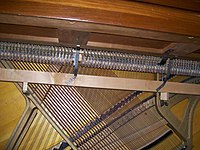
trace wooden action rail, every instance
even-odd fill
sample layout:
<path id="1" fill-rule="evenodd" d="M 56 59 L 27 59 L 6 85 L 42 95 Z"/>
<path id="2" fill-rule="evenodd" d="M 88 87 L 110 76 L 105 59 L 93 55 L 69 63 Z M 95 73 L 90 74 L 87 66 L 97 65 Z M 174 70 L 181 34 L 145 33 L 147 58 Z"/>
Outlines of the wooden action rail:
<path id="1" fill-rule="evenodd" d="M 157 88 L 164 82 L 161 81 L 144 80 L 136 79 L 129 79 L 125 78 L 107 77 L 98 76 L 84 75 L 78 75 L 76 78 L 73 74 L 61 73 L 46 72 L 28 71 L 23 70 L 7 69 L 2 69 L 1 67 L 0 72 L 0 81 L 11 82 L 16 82 L 46 84 L 63 85 L 80 87 L 97 88 L 105 89 L 132 90 L 142 91 L 153 92 L 157 92 Z M 159 92 L 163 92 L 179 94 L 200 95 L 200 85 L 198 84 L 179 83 L 175 82 L 167 82 L 165 85 Z"/>

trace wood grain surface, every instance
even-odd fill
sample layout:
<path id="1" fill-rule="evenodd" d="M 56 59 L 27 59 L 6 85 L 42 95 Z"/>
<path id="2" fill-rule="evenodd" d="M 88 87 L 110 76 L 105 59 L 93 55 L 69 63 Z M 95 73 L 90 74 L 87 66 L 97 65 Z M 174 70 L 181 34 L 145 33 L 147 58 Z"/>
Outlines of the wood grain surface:
<path id="1" fill-rule="evenodd" d="M 72 0 L 66 1 L 62 0 L 58 1 L 54 0 L 42 0 L 44 1 L 36 0 L 4 0 L 0 2 L 0 13 L 12 14 L 30 16 L 44 17 L 61 19 L 75 21 L 88 22 L 119 26 L 152 30 L 174 33 L 183 34 L 194 36 L 200 36 L 200 14 L 197 12 L 175 9 L 168 7 L 164 7 L 159 5 L 155 5 L 132 1 L 125 1 L 119 0 L 115 1 L 103 0 L 91 0 L 87 1 L 79 0 Z"/>

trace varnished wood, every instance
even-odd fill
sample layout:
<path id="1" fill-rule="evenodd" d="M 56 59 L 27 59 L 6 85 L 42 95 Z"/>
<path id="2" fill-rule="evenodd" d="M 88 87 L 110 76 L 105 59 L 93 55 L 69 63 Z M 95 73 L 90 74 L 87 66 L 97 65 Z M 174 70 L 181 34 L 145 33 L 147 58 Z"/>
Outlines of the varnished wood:
<path id="1" fill-rule="evenodd" d="M 68 44 L 79 45 L 83 46 L 81 45 L 86 45 L 88 41 L 89 35 L 89 33 L 87 32 L 76 31 L 70 30 L 59 29 L 58 32 L 58 34 L 59 42 L 65 44 L 65 43 Z"/>
<path id="2" fill-rule="evenodd" d="M 57 29 L 55 28 L 42 27 L 38 27 L 34 26 L 34 24 L 31 26 L 22 25 L 10 24 L 6 24 L 0 23 L 0 33 L 11 34 L 30 35 L 29 36 L 47 37 L 53 38 L 58 37 Z"/>
<path id="3" fill-rule="evenodd" d="M 183 57 L 183 59 L 197 60 L 198 62 L 200 59 L 200 54 L 195 52 L 193 53 L 191 53 Z"/>
<path id="4" fill-rule="evenodd" d="M 196 11 L 200 11 L 200 1 L 196 0 L 136 0 L 138 1 L 147 3 L 160 5 L 174 8 L 189 10 Z"/>
<path id="5" fill-rule="evenodd" d="M 166 32 L 196 36 L 200 36 L 200 30 L 198 30 L 200 27 L 200 18 L 198 13 L 194 12 L 179 10 L 174 10 L 174 9 L 151 5 L 146 4 L 138 2 L 129 1 L 120 1 L 117 3 L 113 3 L 107 0 L 101 1 L 95 1 L 91 0 L 86 3 L 82 0 L 78 1 L 58 1 L 60 2 L 54 0 L 50 1 L 38 1 L 40 0 L 30 1 L 21 0 L 19 1 L 4 1 L 6 0 L 0 2 L 0 13 L 2 13 L 31 16 L 39 17 L 54 18 L 69 20 L 74 21 L 80 21 L 97 23 L 110 25 L 144 29 Z"/>
<path id="6" fill-rule="evenodd" d="M 177 0 L 168 0 L 164 1 L 160 0 L 148 0 L 143 3 L 132 1 L 114 1 L 102 0 L 104 1 L 96 0 L 97 1 L 91 0 L 86 1 L 80 0 L 59 1 L 53 0 L 45 0 L 41 1 L 37 0 L 13 0 L 13 2 L 5 2 L 6 0 L 0 2 L 0 12 L 4 12 L 0 16 L 0 22 L 3 23 L 25 25 L 32 26 L 29 31 L 25 32 L 13 28 L 12 33 L 4 32 L 7 27 L 2 29 L 2 36 L 7 36 L 7 39 L 16 39 L 24 41 L 47 42 L 58 42 L 57 33 L 53 35 L 54 32 L 49 31 L 49 34 L 38 34 L 37 31 L 32 28 L 34 26 L 47 28 L 47 30 L 52 27 L 55 32 L 58 29 L 82 31 L 90 33 L 95 33 L 112 34 L 107 40 L 105 34 L 100 40 L 94 37 L 89 40 L 90 44 L 96 42 L 96 46 L 100 43 L 100 47 L 104 48 L 109 47 L 114 48 L 129 49 L 131 50 L 141 48 L 140 50 L 149 50 L 146 52 L 151 52 L 151 48 L 155 48 L 156 52 L 162 53 L 161 48 L 165 50 L 169 48 L 165 43 L 165 42 L 169 44 L 172 42 L 178 44 L 180 43 L 180 47 L 184 45 L 184 48 L 176 48 L 177 55 L 186 55 L 191 58 L 196 57 L 199 61 L 198 51 L 194 48 L 189 46 L 190 52 L 186 44 L 191 43 L 200 44 L 199 35 L 200 35 L 199 24 L 199 7 L 198 2 L 183 0 L 181 2 L 177 2 Z M 114 35 L 127 36 L 127 38 L 121 37 L 109 41 Z M 144 38 L 141 43 L 139 39 L 134 39 L 135 37 Z M 156 40 L 149 43 L 149 39 Z M 198 140 L 200 136 L 196 136 L 197 138 L 197 145 L 199 140 Z M 187 54 L 195 51 L 195 54 Z M 5 134 L 5 130 L 1 130 Z M 171 144 L 167 143 L 168 147 Z M 199 131 L 195 133 L 198 135 Z M 189 11 L 193 10 L 197 12 Z M 157 40 L 161 40 L 161 42 L 157 41 Z"/>
<path id="7" fill-rule="evenodd" d="M 172 42 L 160 40 L 155 40 L 144 38 L 139 38 L 127 36 L 123 36 L 110 34 L 92 33 L 89 38 L 88 40 L 94 42 L 100 42 L 105 43 L 118 44 L 123 45 L 136 46 L 141 47 L 152 48 L 161 49 L 169 45 Z"/>
<path id="8" fill-rule="evenodd" d="M 98 48 L 104 48 L 115 49 L 115 50 L 117 49 L 122 51 L 123 50 L 129 50 L 129 52 L 135 52 L 133 53 L 139 52 L 143 52 L 147 54 L 161 54 L 163 53 L 163 49 L 150 48 L 148 47 L 149 48 L 145 47 L 133 46 L 128 45 L 116 44 L 108 43 L 96 42 L 88 41 L 88 44 L 86 45 Z"/>
<path id="9" fill-rule="evenodd" d="M 0 149 L 4 149 L 7 142 L 11 134 L 13 129 L 14 129 L 24 110 L 26 105 L 25 100 L 23 96 L 17 89 L 13 83 L 10 83 L 0 82 L 0 102 L 1 100 L 0 107 L 0 116 L 1 120 L 0 123 Z"/>
<path id="10" fill-rule="evenodd" d="M 197 12 L 191 12 L 183 10 L 178 10 L 161 6 L 137 2 L 129 2 L 119 1 L 111 5 L 110 1 L 95 1 L 91 0 L 87 2 L 81 1 L 83 0 L 75 1 L 71 0 L 67 2 L 63 1 L 56 2 L 53 0 L 49 1 L 45 0 L 41 2 L 37 0 L 21 0 L 17 2 L 15 1 L 1 1 L 2 5 L 0 7 L 0 13 L 6 13 L 11 15 L 1 14 L 0 17 L 0 23 L 13 23 L 11 24 L 0 24 L 0 31 L 7 34 L 5 39 L 23 40 L 23 36 L 19 35 L 25 35 L 28 37 L 24 37 L 25 41 L 40 41 L 49 43 L 50 42 L 57 43 L 57 36 L 61 44 L 70 44 L 75 45 L 79 43 L 84 46 L 114 49 L 128 50 L 151 53 L 161 54 L 171 47 L 170 42 L 178 43 L 179 47 L 176 51 L 175 55 L 185 55 L 196 50 L 196 46 L 192 45 L 184 49 L 187 43 L 199 44 L 200 40 L 198 30 L 200 24 L 198 14 Z M 81 36 L 81 40 L 77 42 L 78 36 Z M 13 24 L 18 24 L 16 30 Z M 29 37 L 30 34 L 37 37 Z M 50 37 L 56 39 L 47 39 Z M 188 36 L 183 35 L 188 33 Z M 179 26 L 181 30 L 179 33 Z M 84 33 L 85 35 L 81 34 L 79 33 Z M 48 38 L 43 38 L 47 36 Z"/>
<path id="11" fill-rule="evenodd" d="M 20 25 L 8 24 L 4 24 L 0 23 L 0 40 L 6 41 L 23 42 L 29 42 L 34 43 L 32 42 L 39 43 L 57 43 L 59 42 L 58 37 L 57 29 L 55 28 L 49 28 L 30 26 Z"/>
<path id="12" fill-rule="evenodd" d="M 64 85 L 82 87 L 98 88 L 105 89 L 111 89 L 128 90 L 132 90 L 153 92 L 157 92 L 156 90 L 162 83 L 162 81 L 141 80 L 137 79 L 129 79 L 123 78 L 107 77 L 97 76 L 83 75 L 79 75 L 74 79 L 74 74 L 56 73 L 45 72 L 29 71 L 22 70 L 6 69 L 0 69 L 1 74 L 0 75 L 0 81 L 21 82 L 35 83 L 42 84 L 47 84 Z M 161 92 L 178 93 L 183 94 L 200 95 L 200 85 L 196 84 L 179 83 L 173 82 L 167 82 L 166 85 L 159 91 Z"/>
<path id="13" fill-rule="evenodd" d="M 59 42 L 58 38 L 45 37 L 31 36 L 27 35 L 11 34 L 0 33 L 0 40 L 5 41 L 20 42 L 38 43 L 52 44 L 59 43 Z"/>
<path id="14" fill-rule="evenodd" d="M 13 15 L 3 14 L 0 13 L 0 21 L 1 23 L 12 24 L 34 26 L 40 27 L 57 28 L 61 28 L 71 30 L 83 31 L 92 32 L 102 33 L 118 35 L 135 37 L 165 41 L 178 42 L 195 43 L 200 44 L 200 38 L 198 37 L 182 35 L 160 32 L 156 31 L 146 30 L 131 28 L 121 27 L 109 25 L 105 25 L 92 23 L 75 21 L 65 20 L 47 18 L 43 18 L 26 16 Z"/>
<path id="15" fill-rule="evenodd" d="M 78 38 L 78 36 L 82 37 L 82 40 L 86 40 L 84 44 L 88 43 L 86 41 L 109 43 L 134 46 L 144 47 L 159 48 L 163 48 L 171 43 L 167 41 L 149 39 L 132 37 L 128 36 L 123 36 L 111 34 L 106 34 L 90 32 L 86 32 L 73 30 L 69 30 L 57 28 L 39 27 L 22 25 L 8 24 L 4 24 L 0 23 L 0 33 L 7 34 L 21 35 L 36 36 L 40 37 L 57 38 L 64 43 L 68 43 L 72 44 L 75 39 L 72 40 L 72 36 L 74 38 Z M 90 34 L 90 36 L 88 35 L 89 36 L 82 35 L 84 34 Z"/>
<path id="16" fill-rule="evenodd" d="M 193 44 L 183 43 L 172 43 L 170 44 L 163 49 L 163 51 L 167 51 L 167 50 L 171 49 L 174 51 L 170 54 L 172 54 L 176 56 L 184 56 L 191 53 L 196 51 L 200 49 L 200 45 Z"/>

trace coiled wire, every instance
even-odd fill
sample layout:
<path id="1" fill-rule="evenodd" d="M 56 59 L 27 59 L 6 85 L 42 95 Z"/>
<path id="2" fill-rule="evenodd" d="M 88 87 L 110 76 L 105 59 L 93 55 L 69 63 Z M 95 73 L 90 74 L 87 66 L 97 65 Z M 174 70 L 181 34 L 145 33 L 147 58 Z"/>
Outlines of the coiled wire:
<path id="1" fill-rule="evenodd" d="M 162 59 L 161 57 L 141 55 L 123 53 L 117 52 L 103 51 L 87 49 L 81 49 L 80 52 L 81 58 L 80 62 L 83 67 L 88 67 L 108 69 L 116 70 L 133 71 L 138 72 L 161 73 L 167 73 L 167 65 L 158 65 Z M 75 48 L 59 46 L 46 45 L 32 44 L 19 43 L 11 42 L 0 42 L 0 59 L 3 60 L 17 61 L 39 63 L 54 64 L 58 64 L 69 65 L 73 63 L 76 50 Z M 174 59 L 170 61 L 171 67 L 170 73 L 174 75 L 200 76 L 200 61 L 196 61 L 179 59 Z"/>

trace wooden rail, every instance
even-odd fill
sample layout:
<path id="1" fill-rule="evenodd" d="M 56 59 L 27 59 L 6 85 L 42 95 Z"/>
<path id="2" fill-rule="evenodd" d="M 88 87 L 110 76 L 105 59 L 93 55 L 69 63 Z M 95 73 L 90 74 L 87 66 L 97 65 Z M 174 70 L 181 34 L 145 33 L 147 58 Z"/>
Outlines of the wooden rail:
<path id="1" fill-rule="evenodd" d="M 0 81 L 17 82 L 26 82 L 30 83 L 47 84 L 64 85 L 82 87 L 94 88 L 124 90 L 134 90 L 141 91 L 156 92 L 156 89 L 163 83 L 160 81 L 145 80 L 133 79 L 122 78 L 110 77 L 95 76 L 87 75 L 78 75 L 74 80 L 74 75 L 72 74 L 61 73 L 45 72 L 29 71 L 10 69 L 0 69 Z M 165 86 L 160 90 L 160 92 L 164 92 L 175 93 L 183 94 L 200 95 L 200 85 L 196 84 L 179 83 L 173 82 L 167 82 Z"/>

